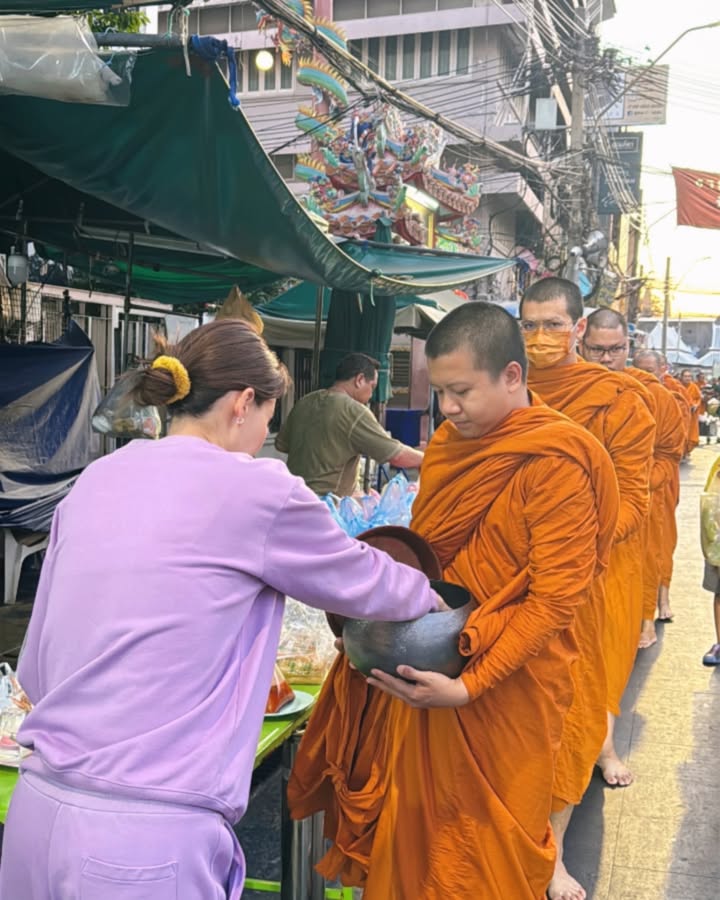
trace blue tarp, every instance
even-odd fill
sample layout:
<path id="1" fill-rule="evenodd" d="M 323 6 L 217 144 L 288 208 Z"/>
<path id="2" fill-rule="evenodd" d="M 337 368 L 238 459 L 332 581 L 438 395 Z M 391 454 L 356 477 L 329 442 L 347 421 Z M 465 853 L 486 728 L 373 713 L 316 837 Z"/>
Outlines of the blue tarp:
<path id="1" fill-rule="evenodd" d="M 56 505 L 67 493 L 79 473 L 93 458 L 98 439 L 90 429 L 91 414 L 98 403 L 100 393 L 92 342 L 74 322 L 62 338 L 51 344 L 0 344 L 0 526 L 43 531 L 48 529 Z"/>

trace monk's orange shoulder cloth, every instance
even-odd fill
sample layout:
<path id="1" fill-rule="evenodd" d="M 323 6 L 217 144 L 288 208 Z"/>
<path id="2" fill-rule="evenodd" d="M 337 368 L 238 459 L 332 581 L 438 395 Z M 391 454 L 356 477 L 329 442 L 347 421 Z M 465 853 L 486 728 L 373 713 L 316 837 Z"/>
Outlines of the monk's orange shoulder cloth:
<path id="1" fill-rule="evenodd" d="M 569 631 L 577 611 L 586 600 L 590 584 L 607 563 L 619 503 L 613 468 L 605 451 L 588 433 L 555 411 L 537 404 L 514 412 L 491 434 L 477 440 L 462 439 L 452 425 L 445 423 L 432 440 L 425 458 L 411 527 L 432 543 L 443 565 L 445 579 L 465 586 L 479 602 L 461 636 L 461 650 L 469 659 L 462 677 L 473 700 L 462 708 L 419 710 L 393 700 L 388 714 L 391 768 L 372 849 L 364 900 L 442 900 L 466 896 L 478 900 L 541 900 L 553 873 L 555 849 L 549 825 L 553 768 L 566 711 L 572 699 L 571 667 L 577 652 Z"/>

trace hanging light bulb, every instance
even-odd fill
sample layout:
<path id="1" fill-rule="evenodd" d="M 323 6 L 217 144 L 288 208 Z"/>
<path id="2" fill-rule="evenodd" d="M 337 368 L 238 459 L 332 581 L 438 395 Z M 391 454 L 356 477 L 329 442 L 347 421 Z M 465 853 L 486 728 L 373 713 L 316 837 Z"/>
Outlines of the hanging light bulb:
<path id="1" fill-rule="evenodd" d="M 274 56 L 270 51 L 263 49 L 256 54 L 255 63 L 257 69 L 264 72 L 271 70 L 274 66 Z"/>

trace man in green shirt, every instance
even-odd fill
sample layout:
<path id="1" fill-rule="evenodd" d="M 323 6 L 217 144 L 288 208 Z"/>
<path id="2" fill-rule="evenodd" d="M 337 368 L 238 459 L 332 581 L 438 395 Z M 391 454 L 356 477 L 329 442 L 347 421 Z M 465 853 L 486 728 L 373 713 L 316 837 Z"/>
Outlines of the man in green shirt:
<path id="1" fill-rule="evenodd" d="M 367 406 L 378 381 L 379 361 L 360 353 L 350 353 L 337 366 L 335 383 L 329 389 L 312 392 L 296 403 L 275 440 L 276 449 L 288 455 L 287 466 L 293 474 L 302 477 L 311 489 L 320 496 L 330 493 L 340 496 L 351 496 L 357 489 L 359 458 L 366 455 L 380 463 L 388 462 L 397 468 L 418 468 L 423 460 L 423 453 L 399 442 L 383 429 Z"/>

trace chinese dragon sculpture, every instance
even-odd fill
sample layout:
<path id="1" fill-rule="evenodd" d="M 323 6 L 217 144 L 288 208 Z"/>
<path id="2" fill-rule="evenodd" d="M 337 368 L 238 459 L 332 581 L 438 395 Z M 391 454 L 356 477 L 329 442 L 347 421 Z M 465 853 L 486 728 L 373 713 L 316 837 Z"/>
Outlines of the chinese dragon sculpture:
<path id="1" fill-rule="evenodd" d="M 411 187 L 421 191 L 437 202 L 433 245 L 447 250 L 482 253 L 481 224 L 473 218 L 481 199 L 480 169 L 470 164 L 444 169 L 440 165 L 445 145 L 444 132 L 434 123 L 406 126 L 395 110 L 384 104 L 376 104 L 375 109 L 351 112 L 349 127 L 340 127 L 338 121 L 348 107 L 347 86 L 331 66 L 314 58 L 309 42 L 291 28 L 264 13 L 258 12 L 258 29 L 270 34 L 284 66 L 297 61 L 296 80 L 312 90 L 313 105 L 300 105 L 295 121 L 296 128 L 313 140 L 313 151 L 297 157 L 294 176 L 310 185 L 303 201 L 307 209 L 327 220 L 329 231 L 337 236 L 374 239 L 379 220 L 390 221 L 393 232 L 412 245 L 427 245 L 429 237 L 426 222 L 409 196 Z M 287 6 L 343 49 L 347 49 L 345 34 L 334 22 L 314 16 L 308 0 L 286 0 Z"/>

